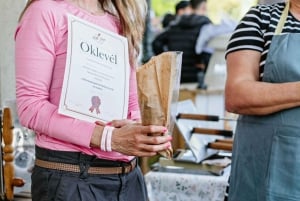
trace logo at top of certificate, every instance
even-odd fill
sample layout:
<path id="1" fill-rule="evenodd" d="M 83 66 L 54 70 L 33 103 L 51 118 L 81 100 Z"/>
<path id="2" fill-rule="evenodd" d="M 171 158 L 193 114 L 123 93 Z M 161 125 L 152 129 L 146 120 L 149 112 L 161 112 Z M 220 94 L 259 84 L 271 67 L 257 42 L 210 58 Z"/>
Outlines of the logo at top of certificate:
<path id="1" fill-rule="evenodd" d="M 94 35 L 93 38 L 97 43 L 98 41 L 98 45 L 99 43 L 100 45 L 104 43 L 106 40 L 105 38 L 101 36 L 101 33 L 98 33 Z"/>

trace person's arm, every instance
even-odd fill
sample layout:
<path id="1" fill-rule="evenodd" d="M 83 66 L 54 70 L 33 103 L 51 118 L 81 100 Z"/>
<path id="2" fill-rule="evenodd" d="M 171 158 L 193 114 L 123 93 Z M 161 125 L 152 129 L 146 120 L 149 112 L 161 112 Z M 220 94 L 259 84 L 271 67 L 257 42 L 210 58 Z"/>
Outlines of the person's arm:
<path id="1" fill-rule="evenodd" d="M 52 103 L 51 99 L 55 99 L 55 97 L 50 97 L 50 90 L 58 90 L 62 87 L 62 83 L 57 82 L 63 75 L 64 68 L 58 69 L 54 69 L 57 63 L 65 62 L 58 59 L 58 55 L 63 53 L 56 52 L 57 40 L 56 35 L 60 32 L 56 28 L 58 21 L 62 15 L 60 10 L 53 7 L 54 2 L 46 1 L 35 1 L 28 9 L 25 14 L 16 31 L 15 40 L 15 53 L 16 75 L 16 90 L 17 106 L 19 118 L 22 125 L 31 129 L 38 133 L 42 133 L 59 140 L 85 147 L 90 147 L 91 136 L 95 127 L 93 123 L 86 122 L 58 114 L 58 106 Z M 56 79 L 52 78 L 56 75 Z M 54 13 L 53 9 L 57 10 Z M 55 94 L 59 96 L 61 94 Z"/>
<path id="2" fill-rule="evenodd" d="M 227 111 L 239 114 L 262 115 L 270 114 L 278 111 L 290 108 L 300 106 L 300 82 L 278 83 L 268 83 L 259 81 L 259 65 L 261 54 L 260 52 L 251 50 L 242 50 L 227 54 L 227 78 L 225 90 L 225 103 Z"/>
<path id="3" fill-rule="evenodd" d="M 201 54 L 206 47 L 207 49 L 207 45 L 210 39 L 216 35 L 213 29 L 215 25 L 214 25 L 210 23 L 209 24 L 203 25 L 200 29 L 199 34 L 197 38 L 195 46 L 195 50 L 196 54 Z"/>

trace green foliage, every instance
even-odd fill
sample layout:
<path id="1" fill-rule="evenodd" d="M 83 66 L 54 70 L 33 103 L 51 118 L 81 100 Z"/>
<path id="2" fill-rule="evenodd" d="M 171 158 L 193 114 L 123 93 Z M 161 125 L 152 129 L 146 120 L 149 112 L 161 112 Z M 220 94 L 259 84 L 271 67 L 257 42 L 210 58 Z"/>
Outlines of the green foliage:
<path id="1" fill-rule="evenodd" d="M 256 4 L 258 0 L 242 0 L 244 1 L 238 0 L 207 0 L 208 8 L 208 14 L 211 20 L 216 23 L 220 21 L 224 16 L 228 16 L 236 20 L 239 20 L 251 6 Z M 151 0 L 151 7 L 154 12 L 156 16 L 161 17 L 165 14 L 168 13 L 174 13 L 175 11 L 175 4 L 180 1 L 178 0 Z"/>
<path id="2" fill-rule="evenodd" d="M 151 7 L 152 9 L 155 13 L 155 15 L 160 17 L 166 14 L 167 13 L 175 13 L 175 6 L 178 1 L 179 3 L 179 0 L 151 0 Z"/>
<path id="3" fill-rule="evenodd" d="M 217 0 L 209 0 L 208 3 L 208 7 L 209 15 L 210 19 L 214 22 L 219 22 L 223 16 L 229 16 L 233 18 L 234 19 L 238 19 L 240 15 L 241 1 L 237 0 L 226 0 L 221 1 Z"/>
<path id="4" fill-rule="evenodd" d="M 257 0 L 242 0 L 244 1 L 238 0 L 221 0 L 223 1 L 217 0 L 208 0 L 208 6 L 209 16 L 212 21 L 218 23 L 224 16 L 228 16 L 236 20 L 240 20 L 240 19 L 245 13 L 249 8 L 257 3 Z"/>

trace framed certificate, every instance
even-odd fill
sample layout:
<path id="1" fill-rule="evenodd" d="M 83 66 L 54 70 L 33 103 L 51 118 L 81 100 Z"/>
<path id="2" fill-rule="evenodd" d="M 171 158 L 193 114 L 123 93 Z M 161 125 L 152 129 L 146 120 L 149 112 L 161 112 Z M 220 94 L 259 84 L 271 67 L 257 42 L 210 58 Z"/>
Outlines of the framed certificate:
<path id="1" fill-rule="evenodd" d="M 79 119 L 93 122 L 98 121 L 106 122 L 115 119 L 122 119 L 127 118 L 129 89 L 129 79 L 130 69 L 128 51 L 128 43 L 126 38 L 90 23 L 72 15 L 68 15 L 68 44 L 66 64 L 64 79 L 59 107 L 59 113 Z"/>

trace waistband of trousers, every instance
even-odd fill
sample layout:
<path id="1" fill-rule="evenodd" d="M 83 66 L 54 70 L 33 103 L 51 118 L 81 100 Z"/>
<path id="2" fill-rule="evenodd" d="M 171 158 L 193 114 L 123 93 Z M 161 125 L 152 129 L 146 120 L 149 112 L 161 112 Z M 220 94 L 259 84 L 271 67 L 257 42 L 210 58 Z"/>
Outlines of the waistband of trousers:
<path id="1" fill-rule="evenodd" d="M 97 158 L 97 157 L 78 152 L 60 151 L 47 149 L 36 146 L 36 154 L 35 165 L 42 168 L 79 173 L 84 169 L 86 169 L 87 173 L 92 174 L 125 174 L 130 172 L 136 168 L 138 162 L 136 158 L 128 162 L 119 161 L 115 161 Z"/>

